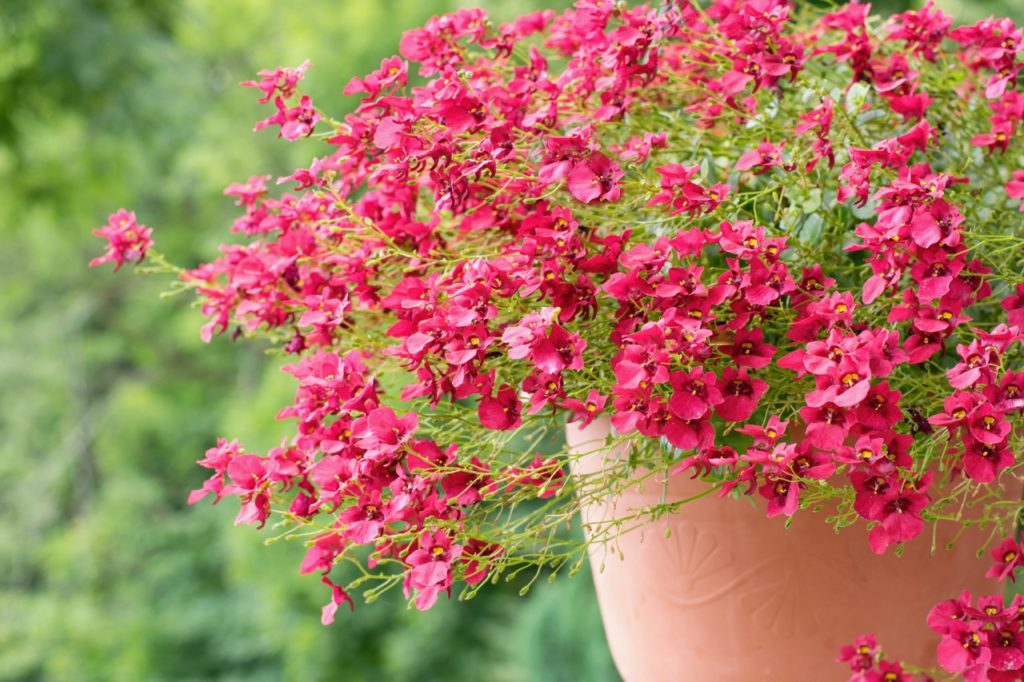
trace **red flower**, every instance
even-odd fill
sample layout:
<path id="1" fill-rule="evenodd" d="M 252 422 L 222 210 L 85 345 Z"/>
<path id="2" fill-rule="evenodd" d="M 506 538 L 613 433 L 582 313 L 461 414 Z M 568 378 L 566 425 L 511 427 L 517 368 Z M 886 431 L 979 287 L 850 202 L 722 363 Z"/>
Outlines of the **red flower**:
<path id="1" fill-rule="evenodd" d="M 91 260 L 88 266 L 95 267 L 110 262 L 115 263 L 115 272 L 126 262 L 141 263 L 148 249 L 152 246 L 151 229 L 138 223 L 135 214 L 124 209 L 120 209 L 108 217 L 107 223 L 92 233 L 97 236 L 107 240 L 107 249 L 104 254 Z"/>
<path id="2" fill-rule="evenodd" d="M 1008 196 L 1012 199 L 1024 199 L 1024 170 L 1018 170 L 1013 173 L 1011 180 L 1007 182 L 1005 189 Z M 1020 211 L 1024 211 L 1024 201 L 1019 207 Z"/>
<path id="3" fill-rule="evenodd" d="M 569 422 L 579 422 L 579 428 L 584 428 L 590 424 L 596 417 L 602 413 L 607 402 L 608 397 L 595 390 L 591 390 L 588 394 L 586 400 L 582 401 L 572 398 L 568 398 L 563 402 L 562 406 L 572 412 Z"/>
<path id="4" fill-rule="evenodd" d="M 764 333 L 759 327 L 752 330 L 741 328 L 736 331 L 731 344 L 725 346 L 721 349 L 729 355 L 737 366 L 754 369 L 762 368 L 770 364 L 777 349 L 773 346 L 764 342 Z"/>
<path id="5" fill-rule="evenodd" d="M 735 166 L 736 170 L 743 171 L 757 169 L 755 174 L 763 174 L 769 172 L 772 167 L 781 165 L 781 152 L 784 142 L 777 145 L 765 140 L 754 150 L 749 151 L 740 156 Z"/>
<path id="6" fill-rule="evenodd" d="M 920 513 L 927 506 L 929 498 L 922 490 L 906 486 L 890 486 L 884 493 L 871 500 L 868 518 L 875 518 L 880 520 L 869 533 L 869 540 L 872 550 L 877 554 L 883 554 L 890 544 L 905 542 L 913 539 L 920 533 L 924 526 Z"/>
<path id="7" fill-rule="evenodd" d="M 393 452 L 410 439 L 418 424 L 418 417 L 414 412 L 399 418 L 391 408 L 385 407 L 380 407 L 369 412 L 365 419 L 360 421 L 353 429 L 359 436 L 360 446 L 369 451 L 378 451 L 384 453 Z"/>
<path id="8" fill-rule="evenodd" d="M 669 409 L 680 419 L 690 421 L 700 419 L 709 413 L 711 409 L 722 403 L 724 399 L 717 385 L 717 378 L 713 372 L 705 372 L 701 367 L 696 367 L 687 372 L 673 372 L 670 376 L 673 392 L 669 400 Z"/>
<path id="9" fill-rule="evenodd" d="M 1024 566 L 1024 550 L 1016 539 L 1009 537 L 991 551 L 991 556 L 994 562 L 985 575 L 1000 581 L 1008 578 L 1011 582 L 1015 582 L 1016 568 Z"/>
<path id="10" fill-rule="evenodd" d="M 311 134 L 320 117 L 312 105 L 311 99 L 307 95 L 301 98 L 299 104 L 293 107 L 287 107 L 279 95 L 274 101 L 278 111 L 266 119 L 255 124 L 254 130 L 257 131 L 272 125 L 280 125 L 279 135 L 285 139 L 291 141 Z"/>
<path id="11" fill-rule="evenodd" d="M 450 589 L 452 578 L 452 564 L 462 553 L 463 547 L 455 544 L 445 531 L 438 530 L 432 533 L 426 531 L 419 539 L 419 547 L 410 553 L 405 560 L 409 567 L 404 580 L 404 589 L 406 596 L 416 591 L 415 604 L 418 610 L 427 610 L 433 606 L 442 590 Z"/>
<path id="12" fill-rule="evenodd" d="M 338 607 L 343 603 L 347 603 L 354 612 L 354 602 L 348 593 L 339 586 L 333 583 L 327 576 L 323 576 L 321 580 L 324 584 L 330 587 L 332 592 L 331 600 L 326 606 L 322 607 L 321 622 L 324 626 L 333 624 Z"/>
<path id="13" fill-rule="evenodd" d="M 521 425 L 521 403 L 518 397 L 518 392 L 511 386 L 504 383 L 495 396 L 485 395 L 479 404 L 478 413 L 481 425 L 487 428 L 497 430 L 511 430 Z"/>
<path id="14" fill-rule="evenodd" d="M 950 625 L 948 633 L 944 636 L 937 649 L 937 660 L 944 670 L 964 673 L 964 677 L 971 682 L 978 680 L 985 680 L 992 654 L 991 649 L 987 646 L 988 639 L 980 623 L 975 621 L 965 623 L 955 622 Z"/>
<path id="15" fill-rule="evenodd" d="M 272 70 L 260 70 L 257 75 L 262 78 L 258 81 L 242 81 L 241 86 L 258 88 L 263 94 L 259 101 L 261 103 L 269 102 L 277 92 L 284 98 L 291 98 L 298 83 L 304 76 L 311 63 L 307 60 L 296 68 L 282 67 Z"/>
<path id="16" fill-rule="evenodd" d="M 866 672 L 874 667 L 876 657 L 880 652 L 875 635 L 859 635 L 852 645 L 843 645 L 836 661 L 847 663 L 852 671 L 856 673 Z"/>
<path id="17" fill-rule="evenodd" d="M 594 153 L 584 162 L 575 164 L 567 177 L 567 184 L 570 194 L 576 199 L 584 203 L 590 203 L 597 200 L 613 202 L 618 200 L 621 195 L 621 190 L 619 182 L 623 176 L 623 172 L 617 164 L 607 157 L 599 153 Z"/>
<path id="18" fill-rule="evenodd" d="M 995 444 L 990 444 L 977 441 L 967 436 L 964 441 L 963 468 L 966 475 L 973 480 L 982 483 L 989 483 L 995 480 L 1002 471 L 1015 463 L 1016 459 L 1005 443 Z"/>
<path id="19" fill-rule="evenodd" d="M 1011 425 L 1007 422 L 1002 414 L 998 412 L 990 405 L 984 404 L 975 410 L 968 419 L 967 426 L 970 435 L 979 442 L 990 445 L 997 445 L 1003 442 L 1011 430 Z"/>
<path id="20" fill-rule="evenodd" d="M 747 420 L 754 412 L 760 399 L 768 389 L 768 384 L 762 380 L 751 378 L 743 367 L 738 370 L 732 367 L 726 367 L 723 371 L 720 386 L 722 402 L 715 406 L 715 413 L 724 420 L 738 422 Z"/>

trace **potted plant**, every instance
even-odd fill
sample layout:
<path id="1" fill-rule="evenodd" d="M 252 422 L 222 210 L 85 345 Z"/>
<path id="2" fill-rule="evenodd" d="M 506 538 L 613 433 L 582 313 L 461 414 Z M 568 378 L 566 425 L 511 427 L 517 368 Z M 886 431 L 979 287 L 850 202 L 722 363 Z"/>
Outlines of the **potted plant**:
<path id="1" fill-rule="evenodd" d="M 268 339 L 297 383 L 295 398 L 276 415 L 295 424 L 294 437 L 267 453 L 252 453 L 236 440 L 222 440 L 199 461 L 212 475 L 188 500 L 239 498 L 237 523 L 266 524 L 309 547 L 299 571 L 320 575 L 330 595 L 321 617 L 326 625 L 357 590 L 368 599 L 399 587 L 417 608 L 428 609 L 442 596 L 470 597 L 487 582 L 581 570 L 589 547 L 612 650 L 626 679 L 840 679 L 837 654 L 857 680 L 906 680 L 928 662 L 973 680 L 1014 680 L 1023 676 L 1022 600 L 958 595 L 962 586 L 986 590 L 983 577 L 1011 578 L 1023 559 L 1015 535 L 1020 509 L 1024 317 L 1024 147 L 1019 139 L 1022 36 L 1009 18 L 960 27 L 931 5 L 881 21 L 856 2 L 824 14 L 779 0 L 719 0 L 704 8 L 686 0 L 634 7 L 606 0 L 579 0 L 569 12 L 540 11 L 499 26 L 479 10 L 462 10 L 405 33 L 397 55 L 344 89 L 362 99 L 355 112 L 334 120 L 298 89 L 308 65 L 262 72 L 251 82 L 273 113 L 259 124 L 289 141 L 312 136 L 323 143 L 322 154 L 269 189 L 266 175 L 227 188 L 242 210 L 219 257 L 194 269 L 178 270 L 152 249 L 150 230 L 122 209 L 99 231 L 109 249 L 92 264 L 148 261 L 147 271 L 172 273 L 200 299 L 205 341 L 220 334 Z M 553 457 L 537 450 L 568 422 L 567 448 Z M 870 623 L 906 665 L 881 658 Z M 582 509 L 587 542 L 563 532 Z"/>

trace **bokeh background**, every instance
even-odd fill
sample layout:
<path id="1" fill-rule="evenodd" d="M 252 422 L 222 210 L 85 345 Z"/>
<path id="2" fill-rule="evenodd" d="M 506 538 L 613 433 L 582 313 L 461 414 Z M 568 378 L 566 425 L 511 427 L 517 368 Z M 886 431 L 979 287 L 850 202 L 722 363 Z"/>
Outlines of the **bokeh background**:
<path id="1" fill-rule="evenodd" d="M 356 103 L 340 93 L 349 76 L 366 73 L 395 51 L 401 32 L 458 6 L 480 5 L 502 20 L 539 6 L 565 7 L 567 1 L 509 0 L 302 0 L 0 0 L 0 681 L 378 681 L 616 681 L 588 575 L 540 584 L 522 599 L 515 585 L 490 588 L 469 603 L 443 602 L 427 614 L 409 610 L 399 593 L 322 628 L 318 611 L 327 594 L 316 578 L 295 573 L 303 548 L 290 542 L 264 546 L 267 533 L 232 526 L 235 504 L 185 506 L 185 496 L 204 476 L 194 463 L 219 435 L 237 436 L 254 452 L 275 446 L 286 431 L 272 416 L 293 394 L 292 382 L 260 347 L 219 338 L 207 347 L 199 341 L 200 315 L 183 299 L 158 300 L 169 282 L 85 267 L 101 244 L 88 233 L 120 205 L 135 209 L 173 261 L 190 267 L 214 256 L 237 209 L 221 193 L 224 186 L 257 174 L 285 175 L 320 150 L 249 131 L 265 115 L 252 91 L 236 86 L 259 69 L 314 61 L 304 86 L 318 104 L 338 116 Z M 938 4 L 963 22 L 998 13 L 1024 20 L 1024 0 L 940 0 Z M 885 13 L 917 4 L 893 0 L 875 6 Z"/>

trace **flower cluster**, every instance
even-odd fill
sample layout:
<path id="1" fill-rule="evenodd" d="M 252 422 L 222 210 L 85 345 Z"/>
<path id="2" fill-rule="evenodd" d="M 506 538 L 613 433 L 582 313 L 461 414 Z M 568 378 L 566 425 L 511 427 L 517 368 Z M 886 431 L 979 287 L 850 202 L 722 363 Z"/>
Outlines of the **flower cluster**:
<path id="1" fill-rule="evenodd" d="M 450 467 L 456 459 L 456 445 L 442 448 L 432 440 L 413 437 L 419 420 L 415 412 L 400 416 L 381 402 L 377 385 L 356 350 L 343 355 L 321 351 L 283 368 L 300 382 L 293 404 L 282 409 L 278 416 L 296 420 L 299 436 L 264 456 L 245 453 L 237 441 L 221 441 L 198 463 L 214 472 L 189 498 L 190 505 L 212 494 L 215 502 L 228 495 L 239 497 L 242 505 L 235 522 L 264 525 L 271 513 L 271 501 L 290 498 L 287 515 L 297 521 L 311 522 L 319 515 L 329 516 L 328 528 L 313 538 L 299 572 L 322 571 L 324 582 L 332 587 L 332 600 L 324 609 L 324 623 L 330 622 L 340 602 L 353 603 L 347 592 L 328 577 L 337 558 L 352 547 L 363 545 L 374 549 L 370 565 L 393 560 L 404 567 L 403 585 L 407 595 L 414 594 L 417 608 L 428 609 L 442 591 L 450 591 L 454 567 L 460 567 L 463 581 L 475 585 L 486 577 L 490 560 L 501 549 L 461 532 L 467 509 L 503 487 L 532 486 L 542 496 L 552 494 L 560 484 L 561 468 L 557 463 L 537 458 L 528 469 L 493 473 L 480 461 L 473 475 Z"/>
<path id="2" fill-rule="evenodd" d="M 112 262 L 116 271 L 126 263 L 140 263 L 144 260 L 147 250 L 152 246 L 151 229 L 138 223 L 135 213 L 121 209 L 108 217 L 107 223 L 100 228 L 93 231 L 94 235 L 107 240 L 107 249 L 102 255 L 91 260 L 89 266 L 94 267 Z"/>
<path id="3" fill-rule="evenodd" d="M 470 586 L 529 567 L 571 565 L 581 554 L 557 533 L 580 504 L 626 485 L 634 468 L 706 477 L 725 493 L 753 495 L 770 517 L 829 502 L 837 527 L 863 520 L 870 547 L 879 554 L 910 540 L 955 508 L 1009 533 L 1020 505 L 996 503 L 1005 484 L 1019 474 L 1024 381 L 1024 237 L 1017 199 L 1024 199 L 1020 30 L 1004 19 L 958 28 L 932 5 L 879 23 L 857 2 L 816 18 L 783 0 L 717 0 L 704 10 L 686 0 L 631 7 L 603 0 L 579 0 L 566 13 L 537 12 L 501 25 L 470 8 L 435 19 L 403 36 L 399 53 L 345 87 L 360 103 L 340 120 L 323 114 L 299 88 L 307 66 L 264 72 L 252 83 L 275 111 L 256 128 L 277 126 L 281 138 L 321 146 L 308 166 L 276 181 L 289 190 L 274 196 L 262 175 L 227 188 L 243 212 L 231 229 L 250 241 L 223 246 L 219 258 L 178 275 L 199 297 L 205 341 L 224 333 L 265 337 L 297 361 L 285 368 L 301 383 L 296 400 L 280 416 L 297 420 L 294 437 L 264 457 L 224 441 L 201 462 L 215 472 L 202 491 L 242 499 L 239 521 L 262 523 L 275 514 L 298 536 L 313 537 L 303 570 L 325 573 L 348 560 L 363 570 L 350 585 L 331 585 L 335 608 L 352 586 L 401 584 L 421 608 L 460 581 Z M 564 474 L 569 455 L 540 457 L 534 444 L 568 420 L 585 425 L 606 416 L 634 456 L 597 478 Z M 903 679 L 897 666 L 876 661 L 872 646 L 846 657 L 864 679 Z M 119 246 L 120 261 L 142 257 Z"/>
<path id="4" fill-rule="evenodd" d="M 1024 596 L 1016 593 L 1008 603 L 1002 595 L 979 596 L 976 605 L 969 591 L 964 590 L 959 597 L 940 602 L 931 609 L 926 619 L 928 627 L 941 636 L 936 652 L 937 663 L 947 672 L 956 673 L 969 682 L 1014 682 L 1024 678 Z M 837 661 L 848 663 L 853 673 L 848 682 L 910 682 L 911 676 L 904 672 L 901 664 L 883 659 L 875 637 L 870 634 L 858 637 L 852 646 L 844 646 Z M 1024 549 L 1016 538 L 1009 537 L 991 551 L 992 564 L 986 575 L 997 580 L 1015 580 L 1016 569 L 1024 566 Z"/>
<path id="5" fill-rule="evenodd" d="M 874 635 L 865 635 L 856 638 L 852 645 L 842 646 L 836 662 L 847 664 L 852 673 L 847 682 L 910 682 L 921 679 L 904 670 L 903 666 L 898 662 L 885 659 Z"/>

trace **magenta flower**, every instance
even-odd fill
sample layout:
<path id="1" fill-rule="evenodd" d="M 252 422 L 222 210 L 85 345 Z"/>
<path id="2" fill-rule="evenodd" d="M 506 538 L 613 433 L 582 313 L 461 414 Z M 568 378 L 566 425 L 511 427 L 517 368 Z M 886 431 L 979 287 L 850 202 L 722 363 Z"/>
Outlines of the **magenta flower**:
<path id="1" fill-rule="evenodd" d="M 108 217 L 107 223 L 92 233 L 107 240 L 107 248 L 104 254 L 91 260 L 88 266 L 95 267 L 110 262 L 114 263 L 116 272 L 126 261 L 137 264 L 142 262 L 148 249 L 152 246 L 151 229 L 138 223 L 135 214 L 124 209 L 120 209 Z"/>
<path id="2" fill-rule="evenodd" d="M 241 455 L 230 460 L 227 467 L 227 473 L 233 483 L 224 487 L 222 494 L 239 495 L 242 505 L 234 524 L 258 524 L 261 528 L 269 517 L 271 489 L 265 458 L 255 455 Z"/>
<path id="3" fill-rule="evenodd" d="M 1004 298 L 1001 302 L 1001 307 L 1007 311 L 1007 320 L 1009 324 L 1024 328 L 1024 283 L 1020 283 L 1016 285 L 1013 293 Z"/>
<path id="4" fill-rule="evenodd" d="M 341 536 L 356 544 L 369 544 L 374 542 L 381 534 L 386 523 L 396 519 L 394 513 L 400 505 L 385 503 L 382 499 L 380 490 L 374 490 L 363 495 L 355 505 L 344 510 L 337 518 L 346 525 Z"/>
<path id="5" fill-rule="evenodd" d="M 936 654 L 939 663 L 945 671 L 963 673 L 965 679 L 971 682 L 987 679 L 985 675 L 993 654 L 988 646 L 988 639 L 980 624 L 976 622 L 953 622 L 938 646 Z"/>
<path id="6" fill-rule="evenodd" d="M 338 607 L 343 603 L 347 603 L 352 611 L 354 611 L 354 603 L 350 595 L 342 588 L 331 581 L 327 576 L 322 576 L 321 581 L 331 589 L 331 601 L 322 608 L 321 618 L 321 622 L 324 626 L 333 624 Z"/>
<path id="7" fill-rule="evenodd" d="M 893 428 L 903 417 L 903 413 L 899 406 L 901 395 L 899 391 L 891 390 L 886 380 L 872 386 L 863 400 L 855 409 L 854 414 L 858 422 L 864 426 L 877 431 L 883 431 Z"/>
<path id="8" fill-rule="evenodd" d="M 263 94 L 259 101 L 261 103 L 268 103 L 276 93 L 287 99 L 292 96 L 298 83 L 304 76 L 311 64 L 310 60 L 306 60 L 296 68 L 282 67 L 272 70 L 260 70 L 257 75 L 261 77 L 259 81 L 243 81 L 240 85 L 259 89 Z"/>
<path id="9" fill-rule="evenodd" d="M 578 370 L 583 368 L 582 354 L 588 342 L 577 333 L 569 333 L 563 326 L 556 324 L 552 324 L 547 335 L 538 340 L 532 347 L 531 360 L 536 367 L 546 374 L 553 374 L 566 370 Z"/>
<path id="10" fill-rule="evenodd" d="M 225 491 L 225 478 L 229 464 L 236 458 L 242 456 L 242 447 L 237 440 L 228 441 L 222 438 L 217 441 L 217 446 L 208 449 L 205 453 L 205 457 L 197 462 L 200 466 L 214 470 L 214 474 L 206 480 L 200 489 L 194 490 L 190 493 L 187 500 L 189 505 L 193 504 L 210 494 L 214 494 L 214 505 L 226 494 L 231 494 L 230 490 Z"/>
<path id="11" fill-rule="evenodd" d="M 1010 434 L 1011 426 L 1001 413 L 997 412 L 991 405 L 983 404 L 970 415 L 967 425 L 970 435 L 980 442 L 990 445 L 999 445 Z"/>
<path id="12" fill-rule="evenodd" d="M 701 367 L 696 367 L 687 372 L 673 372 L 670 376 L 673 392 L 669 400 L 669 409 L 682 420 L 699 420 L 709 413 L 712 408 L 722 403 L 724 399 L 717 385 L 717 376 L 712 372 L 705 372 Z"/>
<path id="13" fill-rule="evenodd" d="M 904 671 L 902 665 L 896 662 L 881 660 L 878 665 L 878 670 L 870 672 L 865 676 L 864 682 L 912 682 L 912 678 L 911 674 Z"/>
<path id="14" fill-rule="evenodd" d="M 391 408 L 385 407 L 380 407 L 373 410 L 352 429 L 359 435 L 360 446 L 368 451 L 393 452 L 410 439 L 418 424 L 418 417 L 414 412 L 399 418 Z"/>
<path id="15" fill-rule="evenodd" d="M 998 410 L 1006 413 L 1024 410 L 1024 372 L 1006 372 L 997 384 L 986 386 L 983 390 L 984 397 Z"/>
<path id="16" fill-rule="evenodd" d="M 877 641 L 874 635 L 868 634 L 857 637 L 852 645 L 844 645 L 841 649 L 836 661 L 848 664 L 852 672 L 857 673 L 867 672 L 874 667 L 876 657 L 880 652 Z"/>
<path id="17" fill-rule="evenodd" d="M 972 607 L 973 600 L 969 591 L 965 589 L 959 598 L 946 600 L 935 605 L 929 612 L 926 619 L 927 625 L 934 631 L 940 634 L 949 634 L 954 623 L 961 623 L 968 619 L 968 614 Z"/>
<path id="18" fill-rule="evenodd" d="M 279 135 L 285 139 L 291 141 L 310 135 L 320 118 L 319 114 L 313 106 L 309 96 L 304 96 L 300 99 L 299 104 L 293 107 L 287 107 L 279 95 L 273 102 L 279 111 L 266 119 L 255 124 L 254 131 L 258 131 L 272 125 L 280 126 Z"/>
<path id="19" fill-rule="evenodd" d="M 364 93 L 367 100 L 375 99 L 383 91 L 390 91 L 407 83 L 408 71 L 408 63 L 399 57 L 393 56 L 383 59 L 379 68 L 363 78 L 353 77 L 345 87 L 343 93 L 347 95 Z"/>
<path id="20" fill-rule="evenodd" d="M 462 553 L 463 547 L 455 544 L 445 531 L 439 530 L 432 533 L 426 531 L 419 539 L 419 547 L 410 553 L 405 560 L 409 567 L 404 580 L 404 590 L 407 597 L 415 591 L 415 604 L 418 610 L 427 610 L 433 606 L 441 591 L 450 589 L 452 578 L 452 564 Z"/>
<path id="21" fill-rule="evenodd" d="M 791 516 L 796 512 L 799 506 L 799 484 L 783 478 L 766 477 L 764 484 L 757 491 L 767 500 L 766 515 L 770 518 L 780 515 Z"/>
<path id="22" fill-rule="evenodd" d="M 569 420 L 571 422 L 579 422 L 579 427 L 584 428 L 588 425 L 599 415 L 603 412 L 608 399 L 608 397 L 593 389 L 588 394 L 586 400 L 582 401 L 572 398 L 567 398 L 562 405 L 567 409 L 571 411 L 572 415 Z"/>
<path id="23" fill-rule="evenodd" d="M 754 412 L 761 397 L 768 389 L 768 384 L 762 380 L 751 378 L 745 368 L 736 369 L 728 365 L 723 371 L 719 385 L 722 397 L 722 402 L 715 406 L 715 413 L 724 420 L 738 422 L 747 420 Z"/>
<path id="24" fill-rule="evenodd" d="M 1024 199 L 1024 170 L 1018 170 L 1013 173 L 1011 180 L 1007 182 L 1005 189 L 1008 196 L 1012 199 Z M 1024 203 L 1022 203 L 1019 208 L 1024 212 Z"/>
<path id="25" fill-rule="evenodd" d="M 753 150 L 749 151 L 740 156 L 735 166 L 736 170 L 741 171 L 756 169 L 755 174 L 767 173 L 772 167 L 781 165 L 781 153 L 784 143 L 776 144 L 766 141 Z"/>
<path id="26" fill-rule="evenodd" d="M 619 182 L 623 176 L 623 171 L 616 163 L 601 153 L 593 153 L 586 161 L 575 164 L 567 177 L 567 184 L 569 192 L 575 199 L 584 203 L 589 203 L 599 200 L 612 202 L 617 201 L 621 194 Z"/>
<path id="27" fill-rule="evenodd" d="M 1021 625 L 1017 622 L 1004 622 L 997 623 L 997 627 L 988 633 L 988 645 L 991 652 L 990 665 L 993 671 L 1006 671 L 1007 675 L 1003 679 L 1008 681 L 1019 680 L 1024 664 L 1024 638 L 1021 633 Z M 1000 682 L 990 671 L 988 679 Z"/>
<path id="28" fill-rule="evenodd" d="M 481 424 L 487 428 L 497 430 L 512 430 L 521 424 L 521 403 L 516 390 L 507 384 L 503 384 L 495 396 L 485 395 L 478 406 L 478 414 Z"/>
<path id="29" fill-rule="evenodd" d="M 869 534 L 869 542 L 873 551 L 877 554 L 883 554 L 890 544 L 905 542 L 913 539 L 920 533 L 924 526 L 920 513 L 927 506 L 929 499 L 925 493 L 908 487 L 900 489 L 890 486 L 885 493 L 872 500 L 871 516 L 880 518 L 880 522 L 872 528 Z"/>
<path id="30" fill-rule="evenodd" d="M 819 407 L 806 406 L 800 409 L 800 415 L 806 424 L 806 437 L 812 445 L 825 451 L 833 451 L 842 445 L 855 418 L 851 413 L 833 404 L 826 404 Z"/>
<path id="31" fill-rule="evenodd" d="M 773 346 L 764 342 L 764 333 L 759 327 L 752 330 L 742 328 L 737 330 L 731 344 L 723 347 L 723 351 L 729 355 L 737 366 L 754 369 L 762 368 L 770 364 L 777 349 Z"/>
<path id="32" fill-rule="evenodd" d="M 1005 443 L 995 444 L 990 444 L 977 441 L 967 436 L 965 439 L 962 465 L 965 473 L 969 478 L 980 483 L 989 483 L 995 480 L 1001 472 L 1011 466 L 1017 459 Z"/>
<path id="33" fill-rule="evenodd" d="M 1008 578 L 1011 582 L 1015 582 L 1016 569 L 1024 565 L 1024 551 L 1016 539 L 1009 537 L 991 551 L 991 556 L 994 562 L 985 575 L 1000 581 Z"/>

